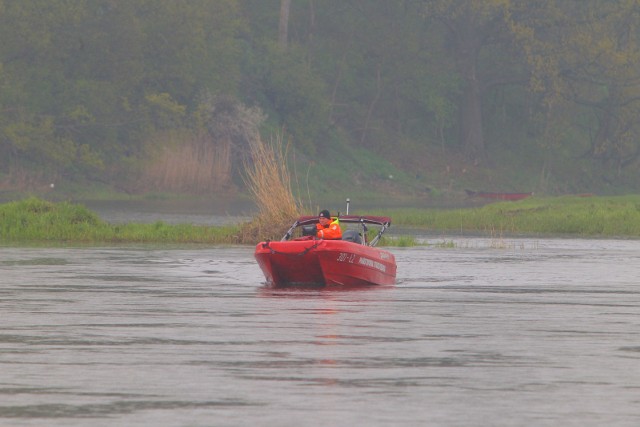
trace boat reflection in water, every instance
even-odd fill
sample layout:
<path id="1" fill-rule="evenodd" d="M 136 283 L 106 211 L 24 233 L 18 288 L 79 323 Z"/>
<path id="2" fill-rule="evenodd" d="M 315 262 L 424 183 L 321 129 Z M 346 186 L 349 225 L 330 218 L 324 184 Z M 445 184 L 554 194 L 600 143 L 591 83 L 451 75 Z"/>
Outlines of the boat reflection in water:
<path id="1" fill-rule="evenodd" d="M 384 232 L 392 224 L 389 217 L 346 215 L 338 218 L 344 230 L 342 240 L 324 240 L 315 237 L 317 216 L 303 216 L 297 219 L 280 241 L 263 241 L 256 246 L 255 257 L 266 278 L 267 284 L 273 287 L 307 286 L 322 287 L 358 287 L 376 285 L 394 285 L 396 278 L 396 264 L 394 254 L 375 247 Z M 369 242 L 366 241 L 369 226 L 379 226 L 378 234 Z M 359 229 L 348 229 L 349 224 Z"/>

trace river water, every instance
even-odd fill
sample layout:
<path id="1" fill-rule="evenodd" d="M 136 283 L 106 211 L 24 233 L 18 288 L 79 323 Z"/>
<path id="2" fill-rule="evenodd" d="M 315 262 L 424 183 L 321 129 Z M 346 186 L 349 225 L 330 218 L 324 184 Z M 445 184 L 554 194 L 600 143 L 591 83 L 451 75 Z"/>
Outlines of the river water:
<path id="1" fill-rule="evenodd" d="M 267 289 L 249 247 L 169 247 L 137 246 L 81 247 L 0 247 L 0 426 L 549 426 L 640 426 L 640 242 L 632 240 L 494 239 L 425 236 L 428 246 L 391 249 L 397 256 L 398 282 L 394 287 L 346 291 Z"/>

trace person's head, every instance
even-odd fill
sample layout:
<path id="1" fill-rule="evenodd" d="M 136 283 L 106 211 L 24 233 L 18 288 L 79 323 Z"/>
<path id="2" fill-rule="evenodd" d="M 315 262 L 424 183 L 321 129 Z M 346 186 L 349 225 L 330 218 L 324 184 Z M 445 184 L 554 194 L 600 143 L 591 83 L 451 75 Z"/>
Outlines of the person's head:
<path id="1" fill-rule="evenodd" d="M 330 222 L 331 219 L 329 210 L 322 210 L 319 214 L 319 222 L 324 225 L 325 224 L 329 222 Z"/>

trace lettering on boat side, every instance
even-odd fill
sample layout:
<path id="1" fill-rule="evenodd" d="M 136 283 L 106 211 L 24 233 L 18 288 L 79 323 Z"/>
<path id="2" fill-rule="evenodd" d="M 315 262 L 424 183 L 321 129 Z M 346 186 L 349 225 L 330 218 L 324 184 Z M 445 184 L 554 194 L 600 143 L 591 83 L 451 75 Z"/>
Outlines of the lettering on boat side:
<path id="1" fill-rule="evenodd" d="M 365 266 L 377 269 L 383 272 L 386 272 L 386 265 L 381 263 L 361 256 L 358 259 L 357 255 L 352 253 L 339 253 L 337 259 L 338 262 L 342 262 L 355 263 L 357 258 L 357 263 Z"/>
<path id="2" fill-rule="evenodd" d="M 375 268 L 383 272 L 386 272 L 386 266 L 383 264 L 379 262 L 375 261 L 362 257 L 360 257 L 359 262 L 360 264 Z"/>
<path id="3" fill-rule="evenodd" d="M 350 253 L 339 253 L 338 258 L 337 256 L 337 261 L 342 262 L 346 262 L 353 263 L 356 257 L 356 254 Z"/>

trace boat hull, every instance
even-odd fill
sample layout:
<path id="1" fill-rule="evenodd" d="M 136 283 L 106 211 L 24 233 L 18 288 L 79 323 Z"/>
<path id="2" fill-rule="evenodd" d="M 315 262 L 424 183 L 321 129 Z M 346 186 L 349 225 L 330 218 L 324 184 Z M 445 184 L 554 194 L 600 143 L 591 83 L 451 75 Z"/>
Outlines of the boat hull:
<path id="1" fill-rule="evenodd" d="M 267 284 L 276 287 L 299 286 L 329 286 L 350 287 L 376 285 L 395 285 L 396 273 L 396 265 L 394 255 L 385 250 L 340 240 L 302 240 L 298 241 L 260 242 L 256 247 L 255 257 L 265 276 Z"/>

